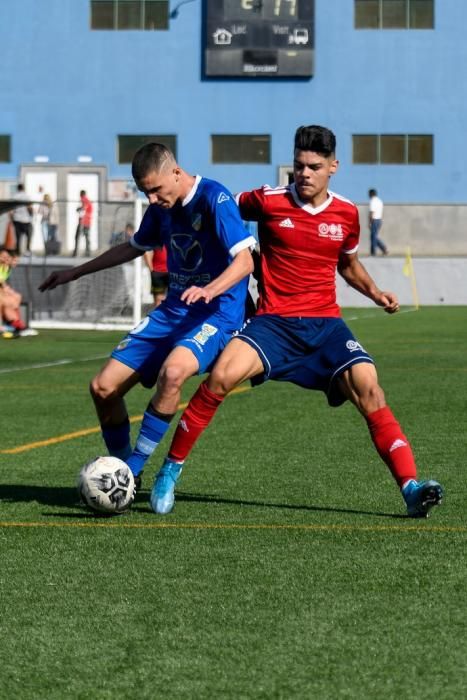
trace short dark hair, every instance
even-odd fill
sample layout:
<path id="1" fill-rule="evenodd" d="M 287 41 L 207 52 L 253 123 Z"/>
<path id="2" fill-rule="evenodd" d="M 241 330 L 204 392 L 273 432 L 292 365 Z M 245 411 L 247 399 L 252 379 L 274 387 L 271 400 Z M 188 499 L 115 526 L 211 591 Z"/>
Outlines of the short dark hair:
<path id="1" fill-rule="evenodd" d="M 370 198 L 377 195 L 377 190 L 373 188 L 371 190 L 370 188 L 368 194 Z"/>
<path id="2" fill-rule="evenodd" d="M 161 143 L 152 142 L 143 145 L 135 154 L 132 161 L 132 175 L 136 182 L 140 180 L 152 171 L 160 172 L 168 161 L 175 161 L 175 157 L 171 150 Z"/>
<path id="3" fill-rule="evenodd" d="M 296 130 L 294 142 L 294 149 L 306 151 L 312 151 L 321 155 L 328 157 L 335 154 L 336 146 L 336 138 L 333 132 L 329 129 L 325 127 L 316 125 L 301 126 Z"/>

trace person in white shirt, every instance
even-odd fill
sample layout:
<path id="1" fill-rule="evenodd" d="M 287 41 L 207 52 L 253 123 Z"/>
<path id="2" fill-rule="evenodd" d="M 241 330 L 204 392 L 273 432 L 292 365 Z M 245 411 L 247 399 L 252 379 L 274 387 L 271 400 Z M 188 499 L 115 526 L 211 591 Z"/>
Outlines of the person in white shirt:
<path id="1" fill-rule="evenodd" d="M 373 257 L 377 254 L 377 250 L 380 249 L 383 255 L 387 255 L 389 253 L 386 245 L 379 236 L 379 234 L 383 221 L 383 202 L 377 195 L 377 189 L 370 189 L 368 193 L 369 197 L 369 216 L 370 238 L 370 253 Z"/>
<path id="2" fill-rule="evenodd" d="M 17 185 L 17 192 L 13 197 L 14 200 L 23 201 L 25 202 L 24 206 L 18 206 L 12 211 L 11 216 L 14 225 L 16 237 L 16 252 L 21 255 L 21 239 L 24 235 L 26 238 L 26 251 L 30 253 L 30 246 L 32 231 L 33 209 L 32 205 L 30 203 L 30 198 L 24 190 L 24 187 L 21 183 Z"/>

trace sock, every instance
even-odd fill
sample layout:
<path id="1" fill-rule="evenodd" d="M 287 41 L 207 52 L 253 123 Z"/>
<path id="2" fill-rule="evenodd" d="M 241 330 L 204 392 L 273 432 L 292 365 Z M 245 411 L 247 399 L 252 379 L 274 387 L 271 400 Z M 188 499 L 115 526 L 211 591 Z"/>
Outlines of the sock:
<path id="1" fill-rule="evenodd" d="M 184 462 L 199 437 L 209 424 L 213 417 L 217 409 L 225 398 L 210 391 L 204 381 L 190 400 L 189 404 L 183 413 L 174 435 L 169 451 L 168 455 L 171 460 L 178 462 Z"/>
<path id="2" fill-rule="evenodd" d="M 109 455 L 116 457 L 124 461 L 130 456 L 132 451 L 130 441 L 130 425 L 128 417 L 119 425 L 114 426 L 102 427 L 102 436 L 106 445 Z"/>
<path id="3" fill-rule="evenodd" d="M 141 426 L 134 450 L 129 457 L 125 460 L 135 476 L 140 474 L 144 468 L 145 464 L 169 428 L 171 416 L 164 416 L 170 420 L 164 420 L 148 408 L 144 414 Z"/>
<path id="4" fill-rule="evenodd" d="M 417 468 L 411 447 L 400 426 L 389 407 L 386 406 L 368 415 L 366 419 L 373 442 L 380 456 L 387 465 L 400 488 L 408 481 L 412 479 L 417 480 Z"/>

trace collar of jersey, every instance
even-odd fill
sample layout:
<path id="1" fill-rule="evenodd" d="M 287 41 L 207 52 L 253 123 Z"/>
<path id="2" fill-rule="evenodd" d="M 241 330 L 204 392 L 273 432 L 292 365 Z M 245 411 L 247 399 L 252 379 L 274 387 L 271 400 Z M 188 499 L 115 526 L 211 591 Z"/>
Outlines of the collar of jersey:
<path id="1" fill-rule="evenodd" d="M 196 175 L 195 178 L 195 182 L 193 186 L 190 191 L 182 201 L 180 205 L 185 206 L 192 200 L 196 193 L 198 187 L 201 180 L 202 179 L 200 175 Z"/>
<path id="2" fill-rule="evenodd" d="M 312 215 L 316 215 L 320 213 L 326 209 L 331 203 L 333 199 L 332 193 L 328 191 L 328 198 L 319 206 L 315 208 L 308 204 L 307 204 L 300 199 L 296 190 L 295 184 L 290 185 L 290 191 L 297 205 Z"/>

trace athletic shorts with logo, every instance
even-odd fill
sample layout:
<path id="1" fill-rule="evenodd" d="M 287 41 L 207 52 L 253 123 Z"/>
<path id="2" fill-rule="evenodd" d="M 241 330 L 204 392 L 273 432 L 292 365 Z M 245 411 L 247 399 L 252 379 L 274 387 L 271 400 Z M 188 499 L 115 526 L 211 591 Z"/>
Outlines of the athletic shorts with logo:
<path id="1" fill-rule="evenodd" d="M 219 313 L 194 318 L 190 315 L 181 316 L 169 308 L 161 306 L 154 310 L 137 325 L 117 346 L 111 353 L 111 357 L 130 367 L 141 375 L 141 383 L 148 388 L 155 384 L 162 364 L 173 349 L 179 346 L 187 347 L 197 358 L 199 365 L 199 375 L 209 371 L 220 353 L 232 336 L 232 331 L 223 327 Z"/>
<path id="2" fill-rule="evenodd" d="M 355 338 L 348 327 L 341 318 L 292 318 L 265 314 L 250 318 L 235 336 L 246 342 L 256 350 L 263 364 L 264 373 L 252 378 L 252 385 L 260 384 L 269 379 L 280 381 L 288 381 L 305 388 L 323 391 L 327 396 L 329 405 L 338 406 L 345 402 L 346 398 L 340 391 L 336 379 L 346 370 L 353 365 L 362 362 L 374 364 L 374 361 Z"/>

